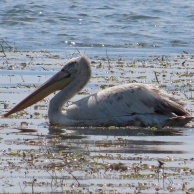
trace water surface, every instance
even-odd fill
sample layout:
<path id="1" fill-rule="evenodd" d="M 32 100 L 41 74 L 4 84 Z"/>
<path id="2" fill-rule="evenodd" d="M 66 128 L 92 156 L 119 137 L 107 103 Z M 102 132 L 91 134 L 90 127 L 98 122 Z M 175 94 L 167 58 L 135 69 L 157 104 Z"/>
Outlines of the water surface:
<path id="1" fill-rule="evenodd" d="M 11 44 L 22 50 L 38 50 L 63 51 L 67 54 L 73 52 L 77 49 L 85 53 L 91 57 L 96 56 L 106 56 L 106 50 L 111 57 L 116 56 L 122 56 L 128 58 L 134 58 L 143 57 L 155 54 L 170 54 L 179 52 L 185 50 L 188 52 L 193 53 L 194 22 L 193 24 L 194 14 L 193 15 L 194 6 L 192 2 L 188 0 L 184 1 L 177 0 L 167 1 L 150 1 L 134 0 L 130 1 L 124 0 L 122 2 L 114 0 L 110 2 L 99 0 L 95 2 L 80 0 L 60 2 L 44 0 L 40 1 L 22 1 L 22 2 L 10 0 L 1 2 L 0 13 L 0 22 L 1 38 L 6 40 Z"/>
<path id="2" fill-rule="evenodd" d="M 7 118 L 0 117 L 0 142 L 1 146 L 0 155 L 0 168 L 1 172 L 0 179 L 0 192 L 15 193 L 36 193 L 40 192 L 49 193 L 79 192 L 86 193 L 125 193 L 129 192 L 154 193 L 173 193 L 193 192 L 194 150 L 193 140 L 194 136 L 193 121 L 187 128 L 165 128 L 161 129 L 151 128 L 139 128 L 131 126 L 124 128 L 119 128 L 112 126 L 108 128 L 83 128 L 55 127 L 49 125 L 47 114 L 48 104 L 53 94 L 37 104 Z M 85 88 L 69 102 L 65 106 L 76 100 L 107 87 L 124 83 L 137 82 L 157 85 L 185 101 L 186 107 L 193 115 L 194 106 L 193 99 L 193 56 L 184 53 L 168 56 L 153 56 L 145 60 L 125 60 L 118 58 L 91 59 L 92 78 Z M 33 51 L 27 52 L 11 52 L 5 51 L 6 56 L 1 55 L 0 77 L 1 105 L 0 103 L 1 115 L 6 112 L 31 92 L 38 86 L 49 78 L 61 68 L 71 55 L 64 57 L 63 52 L 37 52 Z M 79 55 L 78 51 L 73 56 Z M 164 165 L 159 164 L 164 161 Z"/>
<path id="3" fill-rule="evenodd" d="M 0 52 L 0 109 L 1 115 L 11 108 L 60 69 L 69 58 L 85 53 L 91 59 L 92 77 L 87 86 L 69 102 L 76 100 L 107 87 L 124 83 L 138 82 L 142 83 L 155 84 L 173 94 L 184 101 L 188 110 L 194 115 L 193 89 L 193 73 L 194 17 L 194 3 L 189 0 L 156 1 L 128 0 L 119 1 L 113 0 L 108 2 L 100 0 L 96 1 L 70 0 L 64 2 L 51 0 L 33 1 L 22 0 L 24 1 L 3 0 L 0 7 L 0 50 L 6 53 Z M 167 128 L 163 129 L 149 128 L 138 128 L 131 126 L 124 128 L 117 128 L 113 126 L 106 128 L 79 128 L 57 127 L 49 126 L 47 112 L 48 103 L 52 96 L 27 109 L 8 118 L 0 117 L 0 193 L 40 193 L 114 193 L 190 193 L 194 192 L 194 158 L 194 147 L 193 140 L 194 136 L 193 121 L 188 128 Z"/>

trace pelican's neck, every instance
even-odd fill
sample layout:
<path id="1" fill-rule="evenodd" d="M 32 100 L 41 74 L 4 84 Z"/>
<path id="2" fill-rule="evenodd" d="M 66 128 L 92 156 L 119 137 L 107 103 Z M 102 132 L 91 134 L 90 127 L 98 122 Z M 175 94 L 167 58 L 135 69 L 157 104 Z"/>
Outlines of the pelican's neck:
<path id="1" fill-rule="evenodd" d="M 64 88 L 51 99 L 49 106 L 48 115 L 50 123 L 59 124 L 61 123 L 60 121 L 64 119 L 64 115 L 62 112 L 62 108 L 67 101 L 69 100 L 78 92 L 87 84 L 89 80 L 91 75 L 91 71 L 87 71 L 89 72 L 84 72 L 84 75 L 81 75 L 75 78 Z"/>

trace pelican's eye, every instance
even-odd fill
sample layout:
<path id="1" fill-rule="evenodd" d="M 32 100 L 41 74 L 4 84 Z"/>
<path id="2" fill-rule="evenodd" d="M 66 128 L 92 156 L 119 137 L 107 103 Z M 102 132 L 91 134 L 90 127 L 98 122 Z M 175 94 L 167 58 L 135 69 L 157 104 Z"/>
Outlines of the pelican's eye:
<path id="1" fill-rule="evenodd" d="M 65 67 L 61 69 L 61 71 L 65 78 L 67 78 L 71 76 L 71 73 L 68 71 L 67 71 Z"/>
<path id="2" fill-rule="evenodd" d="M 61 71 L 65 76 L 66 78 L 70 77 L 75 74 L 77 73 L 77 69 L 75 68 L 75 64 L 78 62 L 75 61 L 69 61 L 61 70 Z"/>
<path id="3" fill-rule="evenodd" d="M 66 71 L 65 68 L 62 68 L 61 71 L 64 72 Z"/>

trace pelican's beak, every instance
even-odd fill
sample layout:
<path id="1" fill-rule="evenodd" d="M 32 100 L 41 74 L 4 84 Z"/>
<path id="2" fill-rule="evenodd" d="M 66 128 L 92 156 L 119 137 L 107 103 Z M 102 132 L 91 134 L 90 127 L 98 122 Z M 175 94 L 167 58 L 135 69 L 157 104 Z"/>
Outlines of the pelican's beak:
<path id="1" fill-rule="evenodd" d="M 26 108 L 32 105 L 41 100 L 50 94 L 58 90 L 61 90 L 70 83 L 73 79 L 71 76 L 71 74 L 63 68 L 63 69 L 52 77 L 46 82 L 32 93 L 23 100 L 12 109 L 3 116 L 6 117 L 10 115 Z"/>

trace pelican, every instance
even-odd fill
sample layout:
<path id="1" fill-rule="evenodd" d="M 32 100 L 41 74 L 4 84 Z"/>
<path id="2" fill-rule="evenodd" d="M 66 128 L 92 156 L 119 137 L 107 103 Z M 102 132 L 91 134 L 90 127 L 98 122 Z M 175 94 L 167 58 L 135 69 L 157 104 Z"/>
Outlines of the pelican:
<path id="1" fill-rule="evenodd" d="M 62 111 L 64 104 L 69 100 L 87 84 L 91 76 L 91 69 L 89 60 L 84 55 L 76 58 L 73 58 L 66 63 L 62 69 L 41 86 L 23 100 L 12 109 L 4 115 L 6 117 L 30 106 L 44 98 L 55 91 L 60 90 L 51 100 L 49 105 L 48 114 L 50 123 L 59 125 L 79 127 L 80 126 L 136 126 L 154 126 L 158 127 L 171 126 L 183 126 L 185 125 L 194 118 L 184 107 L 183 102 L 175 98 L 171 95 L 153 85 L 138 83 L 130 83 L 112 87 L 102 90 L 97 93 L 88 96 L 71 104 L 71 105 L 66 108 L 65 112 Z"/>

